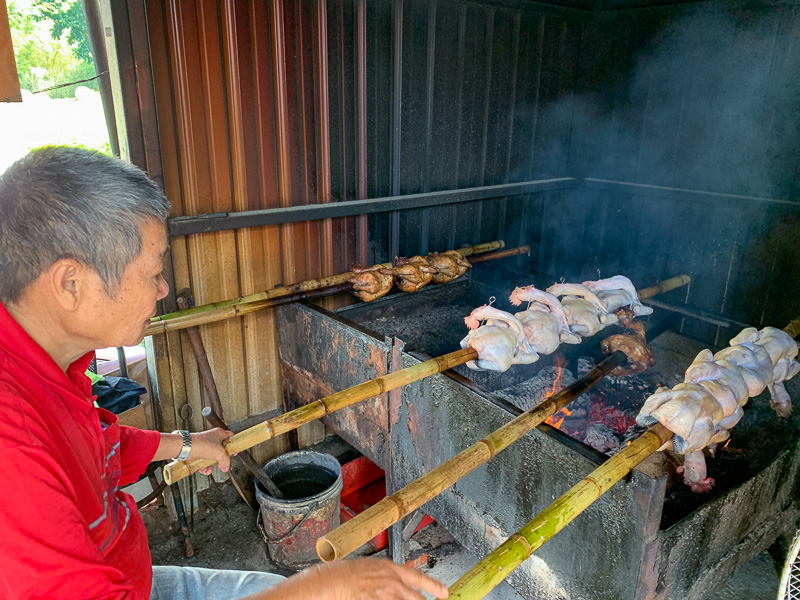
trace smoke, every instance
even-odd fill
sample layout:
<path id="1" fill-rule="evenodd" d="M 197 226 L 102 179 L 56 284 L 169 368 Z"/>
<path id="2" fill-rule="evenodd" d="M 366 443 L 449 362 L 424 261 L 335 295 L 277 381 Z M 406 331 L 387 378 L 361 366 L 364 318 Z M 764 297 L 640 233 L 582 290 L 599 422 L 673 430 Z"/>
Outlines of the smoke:
<path id="1" fill-rule="evenodd" d="M 798 8 L 790 7 L 724 9 L 718 5 L 657 22 L 643 16 L 598 23 L 600 43 L 588 60 L 592 70 L 578 77 L 589 81 L 583 93 L 561 98 L 543 108 L 538 120 L 552 122 L 572 114 L 568 146 L 562 138 L 538 152 L 537 172 L 557 175 L 563 164 L 556 157 L 568 155 L 568 174 L 582 176 L 727 193 L 788 199 L 795 191 L 800 160 L 800 55 L 797 43 Z"/>

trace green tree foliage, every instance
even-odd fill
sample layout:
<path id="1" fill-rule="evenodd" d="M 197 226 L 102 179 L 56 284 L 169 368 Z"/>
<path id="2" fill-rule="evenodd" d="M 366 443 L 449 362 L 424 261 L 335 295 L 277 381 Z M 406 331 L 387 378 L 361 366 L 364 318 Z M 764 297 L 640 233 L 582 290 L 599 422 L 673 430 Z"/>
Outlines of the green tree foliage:
<path id="1" fill-rule="evenodd" d="M 8 5 L 9 19 L 21 87 L 32 92 L 73 81 L 77 81 L 94 77 L 95 71 L 81 0 L 13 0 Z M 76 85 L 47 92 L 51 98 L 73 97 Z M 97 81 L 82 84 L 97 90 Z"/>

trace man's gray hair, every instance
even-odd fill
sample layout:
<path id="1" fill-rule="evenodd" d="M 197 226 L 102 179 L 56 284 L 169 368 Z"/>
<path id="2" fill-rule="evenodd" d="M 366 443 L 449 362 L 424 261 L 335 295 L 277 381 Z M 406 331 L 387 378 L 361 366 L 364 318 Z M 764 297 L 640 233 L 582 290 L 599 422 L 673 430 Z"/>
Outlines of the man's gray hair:
<path id="1" fill-rule="evenodd" d="M 170 206 L 164 195 L 145 173 L 133 165 L 101 153 L 77 148 L 53 146 L 35 150 L 12 165 L 0 178 L 0 302 L 5 304 L 17 302 L 25 288 L 61 258 L 72 258 L 95 270 L 98 274 L 108 295 L 114 297 L 126 266 L 141 252 L 142 243 L 140 225 L 151 220 L 166 221 Z"/>

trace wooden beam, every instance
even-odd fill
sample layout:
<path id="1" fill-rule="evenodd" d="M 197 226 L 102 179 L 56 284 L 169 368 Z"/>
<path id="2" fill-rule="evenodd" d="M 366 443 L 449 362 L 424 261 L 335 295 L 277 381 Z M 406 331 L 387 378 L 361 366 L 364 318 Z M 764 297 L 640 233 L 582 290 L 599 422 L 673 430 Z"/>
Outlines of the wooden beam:
<path id="1" fill-rule="evenodd" d="M 7 102 L 21 102 L 22 98 L 12 42 L 11 33 L 6 4 L 5 0 L 0 0 L 0 100 Z"/>

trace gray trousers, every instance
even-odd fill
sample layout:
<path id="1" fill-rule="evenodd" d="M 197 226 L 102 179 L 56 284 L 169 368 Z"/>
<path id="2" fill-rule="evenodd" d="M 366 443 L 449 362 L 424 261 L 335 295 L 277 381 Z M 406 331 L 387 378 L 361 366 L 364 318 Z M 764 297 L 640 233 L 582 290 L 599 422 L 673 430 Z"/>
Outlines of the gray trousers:
<path id="1" fill-rule="evenodd" d="M 235 600 L 249 595 L 283 581 L 285 577 L 275 574 L 253 571 L 222 570 L 190 567 L 168 566 L 153 566 L 153 584 L 150 600 Z"/>

